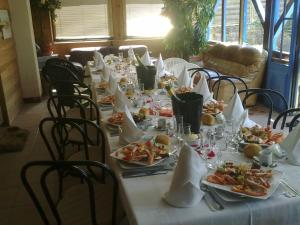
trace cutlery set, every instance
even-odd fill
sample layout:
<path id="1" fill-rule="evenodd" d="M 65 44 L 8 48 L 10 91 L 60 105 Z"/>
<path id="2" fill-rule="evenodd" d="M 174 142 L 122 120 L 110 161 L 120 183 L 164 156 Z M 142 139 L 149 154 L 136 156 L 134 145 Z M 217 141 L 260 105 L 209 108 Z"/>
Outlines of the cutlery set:
<path id="1" fill-rule="evenodd" d="M 160 165 L 149 167 L 140 167 L 128 169 L 123 169 L 122 173 L 122 177 L 125 178 L 131 178 L 147 176 L 158 175 L 165 174 L 169 172 L 167 171 L 172 171 L 174 168 L 175 164 L 171 163 L 168 164 Z"/>
<path id="2" fill-rule="evenodd" d="M 285 194 L 283 195 L 289 198 L 300 196 L 300 193 L 297 191 L 285 181 L 283 180 L 280 181 L 280 182 L 282 185 L 285 191 L 283 194 Z"/>
<path id="3" fill-rule="evenodd" d="M 217 197 L 213 190 L 208 187 L 205 185 L 201 184 L 201 190 L 205 192 L 204 199 L 208 207 L 211 211 L 219 211 L 224 209 L 224 205 L 223 204 Z"/>

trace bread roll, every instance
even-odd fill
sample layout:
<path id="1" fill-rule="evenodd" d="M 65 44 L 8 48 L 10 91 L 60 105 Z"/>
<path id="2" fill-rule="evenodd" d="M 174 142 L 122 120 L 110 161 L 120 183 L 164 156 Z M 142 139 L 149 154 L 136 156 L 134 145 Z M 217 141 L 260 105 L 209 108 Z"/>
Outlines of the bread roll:
<path id="1" fill-rule="evenodd" d="M 170 144 L 170 140 L 169 136 L 162 134 L 158 135 L 157 134 L 155 141 L 157 143 L 165 145 L 169 145 Z"/>
<path id="2" fill-rule="evenodd" d="M 149 115 L 149 109 L 145 108 L 141 108 L 139 111 L 139 114 L 142 115 L 146 116 Z"/>
<path id="3" fill-rule="evenodd" d="M 215 124 L 215 117 L 210 114 L 203 114 L 202 117 L 202 122 L 204 125 L 208 125 L 210 126 Z"/>
<path id="4" fill-rule="evenodd" d="M 251 143 L 252 144 L 247 144 L 244 148 L 244 153 L 247 158 L 251 158 L 251 159 L 255 156 L 259 156 L 260 152 L 262 149 L 262 147 L 260 145 Z"/>

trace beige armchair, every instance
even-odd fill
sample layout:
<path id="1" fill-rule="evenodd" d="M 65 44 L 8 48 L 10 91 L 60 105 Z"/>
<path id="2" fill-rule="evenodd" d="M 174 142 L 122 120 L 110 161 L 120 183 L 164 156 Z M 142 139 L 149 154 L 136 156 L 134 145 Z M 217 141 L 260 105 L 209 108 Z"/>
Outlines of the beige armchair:
<path id="1" fill-rule="evenodd" d="M 249 88 L 257 88 L 261 87 L 263 79 L 265 72 L 266 63 L 267 59 L 267 53 L 265 50 L 261 51 L 253 47 L 246 46 L 232 45 L 226 46 L 222 44 L 216 44 L 203 53 L 203 61 L 204 67 L 216 70 L 222 74 L 222 75 L 237 76 L 241 78 L 245 81 Z M 229 82 L 222 82 L 219 92 L 219 99 L 223 99 L 227 103 L 231 97 L 233 92 Z M 256 98 L 254 96 L 247 100 L 247 105 L 251 105 L 255 104 Z M 240 90 L 244 89 L 243 85 L 239 83 L 236 83 L 237 88 Z"/>

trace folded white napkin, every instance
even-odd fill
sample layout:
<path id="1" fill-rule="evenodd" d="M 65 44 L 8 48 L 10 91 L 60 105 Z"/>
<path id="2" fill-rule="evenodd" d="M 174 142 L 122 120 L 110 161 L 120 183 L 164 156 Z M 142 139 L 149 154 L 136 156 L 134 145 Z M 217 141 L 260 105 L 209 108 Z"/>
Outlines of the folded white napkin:
<path id="1" fill-rule="evenodd" d="M 184 67 L 180 75 L 179 76 L 177 81 L 178 87 L 191 87 L 191 84 L 192 80 L 186 68 L 187 67 Z"/>
<path id="2" fill-rule="evenodd" d="M 194 87 L 192 91 L 199 94 L 203 96 L 203 103 L 205 104 L 207 102 L 212 100 L 213 99 L 212 94 L 209 90 L 206 78 L 202 75 L 196 86 Z"/>
<path id="3" fill-rule="evenodd" d="M 143 131 L 138 128 L 137 127 L 129 110 L 127 106 L 125 106 L 125 112 L 124 110 L 125 115 L 123 124 L 121 126 L 121 130 L 120 134 L 119 139 L 120 144 L 127 144 L 138 141 L 143 135 Z"/>
<path id="4" fill-rule="evenodd" d="M 245 127 L 249 127 L 250 128 L 255 126 L 258 125 L 258 124 L 250 119 L 249 118 L 249 114 L 248 109 L 245 109 L 241 117 L 237 120 L 237 124 L 238 128 L 241 126 Z"/>
<path id="5" fill-rule="evenodd" d="M 223 113 L 226 119 L 226 120 L 231 121 L 237 120 L 241 117 L 244 112 L 244 108 L 242 104 L 241 100 L 238 94 L 238 92 L 236 92 L 231 99 L 227 107 L 226 106 Z"/>
<path id="6" fill-rule="evenodd" d="M 180 153 L 179 159 L 175 170 L 169 191 L 165 194 L 164 199 L 171 205 L 178 207 L 192 207 L 198 204 L 203 197 L 204 193 L 200 188 L 200 183 L 201 179 L 207 172 L 205 163 L 199 155 L 189 145 L 185 144 L 182 149 Z"/>
<path id="7" fill-rule="evenodd" d="M 104 61 L 103 56 L 100 52 L 96 51 L 94 51 L 95 65 L 96 69 L 103 69 L 105 64 Z"/>
<path id="8" fill-rule="evenodd" d="M 115 101 L 113 109 L 116 112 L 124 112 L 126 107 L 131 108 L 129 107 L 133 107 L 132 106 L 129 100 L 128 99 L 120 89 L 120 87 L 118 86 L 115 93 Z"/>
<path id="9" fill-rule="evenodd" d="M 151 58 L 149 53 L 147 49 L 146 51 L 142 57 L 141 56 L 141 61 L 144 66 L 151 66 L 152 64 Z"/>
<path id="10" fill-rule="evenodd" d="M 163 60 L 161 55 L 160 53 L 158 60 L 157 60 L 155 65 L 156 69 L 156 76 L 159 80 L 160 77 L 165 75 L 165 69 Z"/>
<path id="11" fill-rule="evenodd" d="M 294 165 L 300 166 L 300 124 L 298 124 L 287 136 L 284 140 L 280 145 L 280 148 L 284 150 L 287 153 L 288 159 L 289 162 Z"/>
<path id="12" fill-rule="evenodd" d="M 111 75 L 110 74 L 108 81 L 108 86 L 107 90 L 106 90 L 108 94 L 112 95 L 115 94 L 118 87 L 118 85 L 116 79 Z"/>
<path id="13" fill-rule="evenodd" d="M 136 58 L 134 51 L 132 47 L 130 47 L 128 51 L 128 58 L 132 61 L 137 61 Z"/>
<path id="14" fill-rule="evenodd" d="M 103 77 L 102 75 L 103 79 L 103 80 L 108 81 L 109 81 L 110 75 L 111 77 L 112 70 L 109 66 L 105 65 L 104 64 L 103 73 Z"/>

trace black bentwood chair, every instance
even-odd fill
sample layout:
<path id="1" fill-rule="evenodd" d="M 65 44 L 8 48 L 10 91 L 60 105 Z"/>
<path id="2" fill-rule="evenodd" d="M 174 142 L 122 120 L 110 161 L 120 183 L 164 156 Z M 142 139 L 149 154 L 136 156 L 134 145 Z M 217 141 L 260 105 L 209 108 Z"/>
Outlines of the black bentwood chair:
<path id="1" fill-rule="evenodd" d="M 248 89 L 248 87 L 246 83 L 242 78 L 234 76 L 228 76 L 222 75 L 222 76 L 215 78 L 209 78 L 209 80 L 213 80 L 212 88 L 211 89 L 214 93 L 214 98 L 218 100 L 220 87 L 221 86 L 223 82 L 224 83 L 226 82 L 230 84 L 232 86 L 233 94 L 234 95 L 238 89 L 237 87 L 238 83 L 242 84 L 244 90 Z M 215 90 L 216 87 L 216 92 Z"/>
<path id="2" fill-rule="evenodd" d="M 283 110 L 281 111 L 284 111 L 288 109 L 288 104 L 286 100 L 283 95 L 279 92 L 274 90 L 269 89 L 255 88 L 249 88 L 251 89 L 242 90 L 238 91 L 239 94 L 244 93 L 245 93 L 245 95 L 242 101 L 244 107 L 246 107 L 247 103 L 247 99 L 252 96 L 255 95 L 263 96 L 264 97 L 266 102 L 268 103 L 269 111 L 267 122 L 267 125 L 270 126 L 272 121 L 272 114 L 274 110 L 274 103 L 272 99 L 272 97 L 277 97 L 276 103 L 278 103 L 278 100 L 281 101 L 281 102 L 283 106 Z"/>
<path id="3" fill-rule="evenodd" d="M 91 121 L 85 119 L 71 118 L 44 118 L 39 125 L 39 129 L 43 140 L 52 159 L 55 160 L 70 160 L 74 161 L 87 160 L 92 160 L 99 161 L 105 163 L 105 135 L 102 129 L 98 125 Z M 74 144 L 78 144 L 80 146 L 79 151 L 74 149 Z"/>
<path id="4" fill-rule="evenodd" d="M 48 111 L 52 118 L 58 117 L 61 118 L 81 118 L 93 121 L 95 121 L 97 125 L 100 125 L 100 114 L 98 106 L 92 99 L 84 95 L 60 95 L 58 96 L 50 96 L 47 102 L 47 105 Z"/>
<path id="5" fill-rule="evenodd" d="M 51 225 L 55 224 L 60 225 L 103 225 L 117 225 L 119 210 L 117 210 L 117 205 L 118 185 L 116 177 L 112 170 L 102 163 L 94 161 L 34 161 L 26 164 L 21 170 L 21 179 L 24 186 L 31 198 L 42 220 L 44 225 Z M 69 177 L 76 179 L 81 180 L 80 184 L 76 185 L 69 189 L 57 200 L 56 195 L 49 184 L 51 179 L 51 176 L 62 173 Z M 81 167 L 88 167 L 94 170 L 100 170 L 108 178 L 102 181 L 96 180 L 85 171 Z M 31 180 L 30 171 L 37 170 L 41 171 L 39 183 L 34 185 Z M 41 194 L 37 194 L 37 189 L 41 189 Z M 41 200 L 46 199 L 46 202 Z"/>
<path id="6" fill-rule="evenodd" d="M 289 129 L 289 132 L 291 132 L 295 126 L 297 126 L 300 121 L 299 122 L 300 116 L 300 108 L 291 108 L 279 114 L 274 121 L 273 125 L 273 129 L 276 129 L 279 124 L 280 119 L 281 121 L 280 129 L 282 130 L 286 127 L 290 128 Z M 287 122 L 287 117 L 290 117 L 292 118 L 289 118 L 289 122 Z"/>
<path id="7" fill-rule="evenodd" d="M 68 68 L 60 65 L 47 65 L 42 68 L 42 73 L 45 79 L 49 84 L 50 86 L 49 95 L 51 96 L 56 94 L 59 95 L 70 95 L 75 94 L 78 92 L 81 94 L 86 94 L 90 95 L 91 92 L 87 85 L 86 85 L 81 81 L 80 80 L 74 72 Z M 73 87 L 76 86 L 77 88 Z"/>
<path id="8" fill-rule="evenodd" d="M 83 67 L 80 63 L 74 62 L 69 61 L 64 59 L 58 58 L 51 58 L 47 60 L 45 65 L 47 66 L 56 65 L 65 67 L 72 71 L 76 76 L 78 79 L 79 80 L 83 82 L 84 75 L 84 71 Z"/>
<path id="9" fill-rule="evenodd" d="M 203 74 L 205 75 L 208 83 L 208 86 L 211 87 L 211 83 L 210 82 L 214 79 L 216 79 L 220 77 L 221 76 L 219 72 L 215 70 L 202 67 L 200 68 L 192 68 L 187 70 L 190 71 L 194 71 L 191 74 L 192 79 L 194 76 L 194 80 L 201 80 L 200 79 L 200 77 L 197 78 L 199 79 L 196 79 L 196 76 L 200 76 Z"/>

